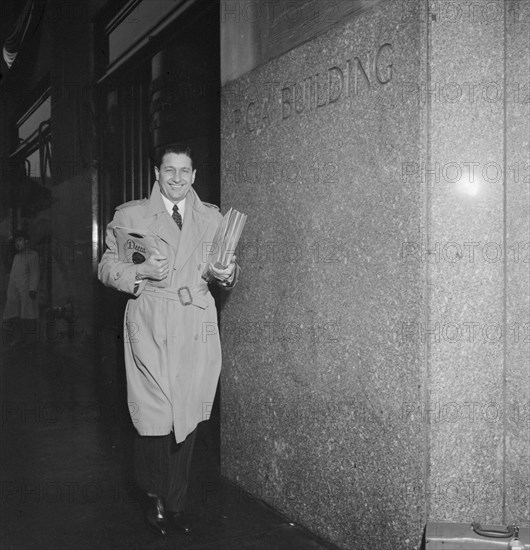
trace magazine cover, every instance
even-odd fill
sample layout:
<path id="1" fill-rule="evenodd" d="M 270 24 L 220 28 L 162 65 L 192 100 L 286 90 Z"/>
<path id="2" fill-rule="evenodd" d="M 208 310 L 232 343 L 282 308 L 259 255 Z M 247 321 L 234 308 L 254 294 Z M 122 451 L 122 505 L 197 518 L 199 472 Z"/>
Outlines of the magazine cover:
<path id="1" fill-rule="evenodd" d="M 142 263 L 148 259 L 152 254 L 158 253 L 158 237 L 153 233 L 149 231 L 117 226 L 114 230 L 118 251 L 118 256 L 120 261 L 138 264 Z"/>

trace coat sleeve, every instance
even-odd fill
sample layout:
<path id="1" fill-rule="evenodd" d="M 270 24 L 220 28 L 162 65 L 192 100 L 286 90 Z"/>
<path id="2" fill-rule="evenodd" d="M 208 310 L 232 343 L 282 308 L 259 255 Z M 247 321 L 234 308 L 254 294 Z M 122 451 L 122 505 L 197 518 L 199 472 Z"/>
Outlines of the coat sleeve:
<path id="1" fill-rule="evenodd" d="M 106 242 L 107 248 L 101 259 L 98 268 L 98 279 L 106 286 L 111 287 L 117 290 L 138 296 L 146 285 L 146 280 L 139 282 L 135 280 L 136 274 L 136 265 L 126 262 L 119 261 L 118 251 L 114 231 L 114 227 L 127 225 L 124 219 L 124 215 L 121 210 L 117 210 L 112 222 L 108 224 L 106 234 Z"/>
<path id="2" fill-rule="evenodd" d="M 235 271 L 231 282 L 224 283 L 216 279 L 215 280 L 218 285 L 219 286 L 224 289 L 227 290 L 234 288 L 239 278 L 240 273 L 241 269 L 239 265 L 239 264 L 236 263 Z"/>
<path id="3" fill-rule="evenodd" d="M 37 291 L 40 278 L 39 257 L 37 253 L 33 253 L 30 257 L 29 264 L 29 291 Z"/>

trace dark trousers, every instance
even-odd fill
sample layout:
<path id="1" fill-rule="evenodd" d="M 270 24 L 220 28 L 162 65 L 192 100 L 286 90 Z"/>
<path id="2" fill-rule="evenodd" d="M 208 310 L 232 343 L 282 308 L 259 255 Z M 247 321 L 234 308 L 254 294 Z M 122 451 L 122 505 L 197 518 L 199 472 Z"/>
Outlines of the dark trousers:
<path id="1" fill-rule="evenodd" d="M 191 463 L 196 434 L 196 429 L 183 442 L 176 444 L 173 432 L 164 436 L 143 436 L 137 435 L 135 443 L 135 454 L 134 461 L 136 480 L 141 489 L 146 493 L 159 496 L 164 499 L 166 510 L 175 512 L 182 511 L 184 507 Z"/>

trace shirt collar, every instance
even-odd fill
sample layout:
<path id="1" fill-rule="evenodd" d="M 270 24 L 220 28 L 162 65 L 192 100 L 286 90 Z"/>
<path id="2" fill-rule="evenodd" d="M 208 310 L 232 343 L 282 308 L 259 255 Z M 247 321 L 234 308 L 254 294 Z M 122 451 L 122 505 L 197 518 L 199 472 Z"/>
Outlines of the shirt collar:
<path id="1" fill-rule="evenodd" d="M 168 199 L 162 194 L 161 195 L 162 199 L 167 210 L 171 217 L 173 214 L 173 209 L 174 203 Z M 186 196 L 182 201 L 178 203 L 178 209 L 183 219 L 184 215 L 186 206 Z"/>

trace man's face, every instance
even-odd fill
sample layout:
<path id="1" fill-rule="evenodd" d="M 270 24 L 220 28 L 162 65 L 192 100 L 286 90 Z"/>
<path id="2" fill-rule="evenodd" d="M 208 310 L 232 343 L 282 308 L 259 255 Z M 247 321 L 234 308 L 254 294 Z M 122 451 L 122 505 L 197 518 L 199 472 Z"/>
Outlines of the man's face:
<path id="1" fill-rule="evenodd" d="M 155 169 L 155 174 L 160 187 L 160 191 L 164 196 L 175 204 L 184 199 L 188 191 L 193 184 L 195 179 L 196 170 L 193 169 L 191 160 L 189 156 L 185 154 L 167 153 L 163 158 L 160 167 Z"/>
<path id="2" fill-rule="evenodd" d="M 15 249 L 18 251 L 23 251 L 25 248 L 26 242 L 24 238 L 22 237 L 17 237 L 15 240 Z"/>

